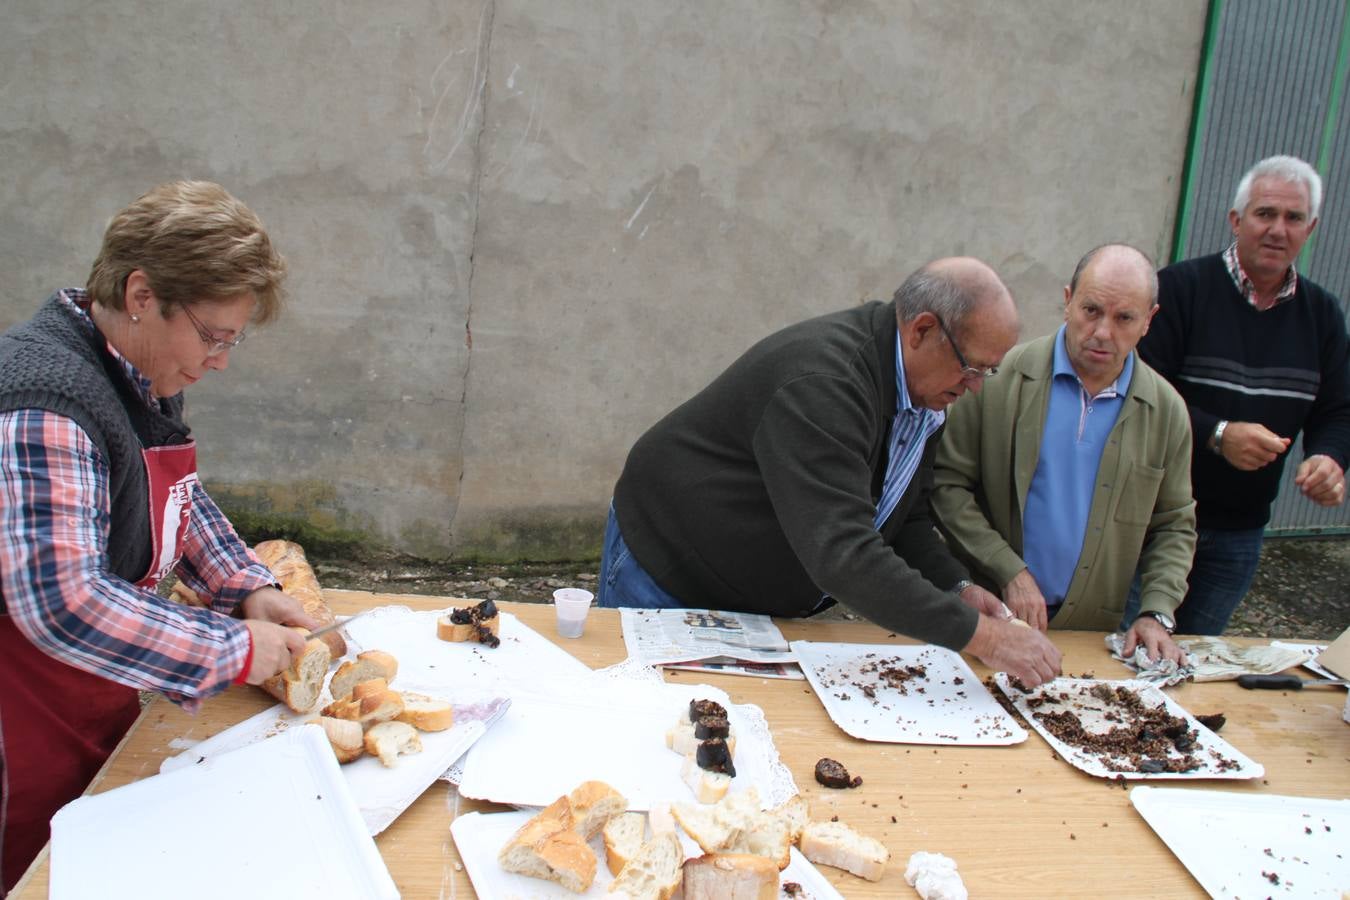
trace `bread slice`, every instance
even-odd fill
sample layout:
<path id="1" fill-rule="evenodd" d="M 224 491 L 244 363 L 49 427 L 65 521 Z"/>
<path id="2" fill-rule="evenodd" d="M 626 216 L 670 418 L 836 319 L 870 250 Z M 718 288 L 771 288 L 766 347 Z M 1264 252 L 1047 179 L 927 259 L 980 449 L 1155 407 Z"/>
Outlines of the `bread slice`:
<path id="1" fill-rule="evenodd" d="M 696 762 L 696 754 L 691 751 L 685 758 L 681 768 L 681 777 L 693 792 L 700 803 L 709 804 L 718 802 L 726 795 L 730 787 L 732 779 L 730 775 L 701 769 Z"/>
<path id="2" fill-rule="evenodd" d="M 318 723 L 324 730 L 339 763 L 346 763 L 354 760 L 362 755 L 364 751 L 363 731 L 358 722 L 342 719 L 323 716 L 318 719 Z"/>
<path id="3" fill-rule="evenodd" d="M 350 695 L 351 700 L 359 701 L 369 696 L 385 692 L 389 690 L 388 680 L 383 677 L 378 677 L 356 683 L 352 688 Z"/>
<path id="4" fill-rule="evenodd" d="M 612 874 L 616 876 L 644 845 L 646 829 L 646 818 L 639 812 L 626 812 L 610 819 L 605 825 L 602 831 L 606 857 L 606 864 Z"/>
<path id="5" fill-rule="evenodd" d="M 397 659 L 384 651 L 373 650 L 360 653 L 355 659 L 345 662 L 337 669 L 329 683 L 330 693 L 335 701 L 344 699 L 350 695 L 354 686 L 359 683 L 382 677 L 388 683 L 392 683 L 398 671 Z"/>
<path id="6" fill-rule="evenodd" d="M 685 900 L 777 900 L 779 887 L 779 869 L 772 861 L 760 856 L 748 854 L 711 854 L 686 860 L 683 865 L 683 893 Z"/>
<path id="7" fill-rule="evenodd" d="M 696 736 L 694 724 L 684 719 L 678 723 L 666 732 L 666 741 L 668 748 L 683 756 L 695 753 L 702 740 Z M 732 735 L 724 739 L 729 753 L 734 757 L 736 742 L 736 737 Z"/>
<path id="8" fill-rule="evenodd" d="M 452 642 L 461 642 L 475 640 L 479 638 L 478 624 L 474 623 L 457 624 L 451 621 L 450 614 L 439 616 L 437 622 L 437 635 L 439 639 Z M 500 629 L 500 615 L 491 618 L 481 623 L 492 635 L 499 635 Z"/>
<path id="9" fill-rule="evenodd" d="M 295 712 L 307 712 L 313 709 L 318 702 L 331 657 L 329 647 L 320 640 L 308 640 L 298 660 L 282 672 L 264 681 L 261 687 L 274 697 L 283 702 Z"/>
<path id="10" fill-rule="evenodd" d="M 397 721 L 405 722 L 424 732 L 435 732 L 444 731 L 452 727 L 454 722 L 454 713 L 452 705 L 448 701 L 405 691 L 402 696 L 404 710 L 396 717 Z"/>
<path id="11" fill-rule="evenodd" d="M 586 840 L 596 836 L 609 819 L 627 809 L 627 799 L 612 787 L 602 781 L 587 781 L 578 786 L 568 795 L 573 821 L 573 829 Z"/>
<path id="12" fill-rule="evenodd" d="M 722 848 L 724 852 L 747 854 L 767 858 L 779 871 L 789 866 L 792 842 L 790 826 L 786 820 L 771 812 L 758 812 L 747 817 Z"/>
<path id="13" fill-rule="evenodd" d="M 615 878 L 609 889 L 611 895 L 621 894 L 632 900 L 668 900 L 680 887 L 683 874 L 682 865 L 684 857 L 680 841 L 673 833 L 657 836 L 641 846 L 634 857 L 625 865 Z"/>
<path id="14" fill-rule="evenodd" d="M 686 833 L 707 853 L 716 853 L 726 848 L 735 837 L 735 833 L 744 827 L 758 812 L 758 791 L 752 787 L 744 791 L 729 796 L 714 806 L 699 806 L 691 804 L 674 804 L 672 808 L 673 816 Z"/>
<path id="15" fill-rule="evenodd" d="M 577 893 L 586 892 L 593 882 L 598 862 L 593 851 L 573 829 L 573 818 L 568 797 L 561 797 L 525 823 L 499 851 L 498 862 L 507 871 L 557 882 Z"/>
<path id="16" fill-rule="evenodd" d="M 884 874 L 890 854 L 886 847 L 874 838 L 861 834 L 842 822 L 810 822 L 804 827 L 800 842 L 801 851 L 811 862 L 839 868 L 870 881 L 879 881 Z"/>
<path id="17" fill-rule="evenodd" d="M 653 835 L 668 833 L 674 833 L 676 829 L 676 824 L 671 812 L 671 804 L 663 802 L 657 802 L 652 804 L 648 814 L 648 819 Z"/>
<path id="18" fill-rule="evenodd" d="M 362 728 L 368 731 L 376 725 L 394 721 L 404 712 L 404 703 L 401 695 L 397 692 L 387 689 L 382 692 L 371 694 L 359 700 L 357 721 L 361 724 Z"/>
<path id="19" fill-rule="evenodd" d="M 808 804 L 799 793 L 771 811 L 787 824 L 790 842 L 798 845 L 804 827 L 809 820 L 809 811 Z"/>
<path id="20" fill-rule="evenodd" d="M 421 752 L 422 745 L 416 729 L 406 723 L 386 721 L 374 725 L 364 733 L 364 746 L 368 752 L 379 757 L 382 764 L 387 767 L 394 767 L 398 756 Z"/>

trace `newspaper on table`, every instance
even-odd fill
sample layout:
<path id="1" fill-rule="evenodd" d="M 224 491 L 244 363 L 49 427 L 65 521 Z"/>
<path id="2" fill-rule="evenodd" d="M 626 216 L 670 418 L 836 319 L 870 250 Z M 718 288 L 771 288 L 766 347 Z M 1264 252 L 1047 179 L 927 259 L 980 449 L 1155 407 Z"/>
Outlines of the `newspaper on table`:
<path id="1" fill-rule="evenodd" d="M 650 666 L 715 673 L 802 680 L 804 676 L 796 664 L 796 658 L 777 626 L 766 615 L 699 609 L 641 609 L 621 608 L 622 632 L 629 655 Z"/>

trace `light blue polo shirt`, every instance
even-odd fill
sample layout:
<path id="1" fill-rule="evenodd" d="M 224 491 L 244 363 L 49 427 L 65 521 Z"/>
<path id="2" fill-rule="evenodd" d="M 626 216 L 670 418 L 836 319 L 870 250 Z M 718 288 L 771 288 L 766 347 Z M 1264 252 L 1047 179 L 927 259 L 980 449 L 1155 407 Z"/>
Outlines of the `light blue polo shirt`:
<path id="1" fill-rule="evenodd" d="M 1051 616 L 1065 600 L 1082 549 L 1101 455 L 1124 402 L 1133 371 L 1133 352 L 1128 356 L 1117 379 L 1094 396 L 1088 394 L 1066 354 L 1065 326 L 1061 326 L 1055 341 L 1049 403 L 1035 472 L 1029 489 L 1023 518 L 1024 560 L 1044 595 Z"/>

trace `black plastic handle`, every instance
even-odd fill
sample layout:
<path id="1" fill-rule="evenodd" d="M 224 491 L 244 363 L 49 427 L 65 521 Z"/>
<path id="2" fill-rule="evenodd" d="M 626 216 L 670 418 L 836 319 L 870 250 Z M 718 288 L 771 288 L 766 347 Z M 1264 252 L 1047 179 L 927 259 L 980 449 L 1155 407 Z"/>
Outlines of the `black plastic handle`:
<path id="1" fill-rule="evenodd" d="M 1301 690 L 1305 684 L 1302 678 L 1292 675 L 1254 674 L 1244 674 L 1238 676 L 1237 681 L 1240 686 L 1248 689 Z"/>

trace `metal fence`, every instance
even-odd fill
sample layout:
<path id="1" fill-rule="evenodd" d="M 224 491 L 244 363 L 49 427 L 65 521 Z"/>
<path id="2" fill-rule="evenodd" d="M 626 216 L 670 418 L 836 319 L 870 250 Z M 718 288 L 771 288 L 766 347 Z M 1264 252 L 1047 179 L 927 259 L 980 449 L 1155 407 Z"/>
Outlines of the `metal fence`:
<path id="1" fill-rule="evenodd" d="M 1310 161 L 1324 177 L 1321 221 L 1299 259 L 1299 270 L 1337 296 L 1345 309 L 1350 287 L 1350 123 L 1343 101 L 1350 61 L 1350 1 L 1331 0 L 1212 0 L 1201 62 L 1195 113 L 1173 249 L 1173 261 L 1220 251 L 1232 241 L 1227 216 L 1239 178 L 1255 161 L 1273 154 L 1291 154 Z M 1326 509 L 1308 502 L 1291 483 L 1297 462 L 1302 459 L 1301 439 L 1293 449 L 1267 533 L 1287 534 L 1350 533 L 1350 505 Z"/>

